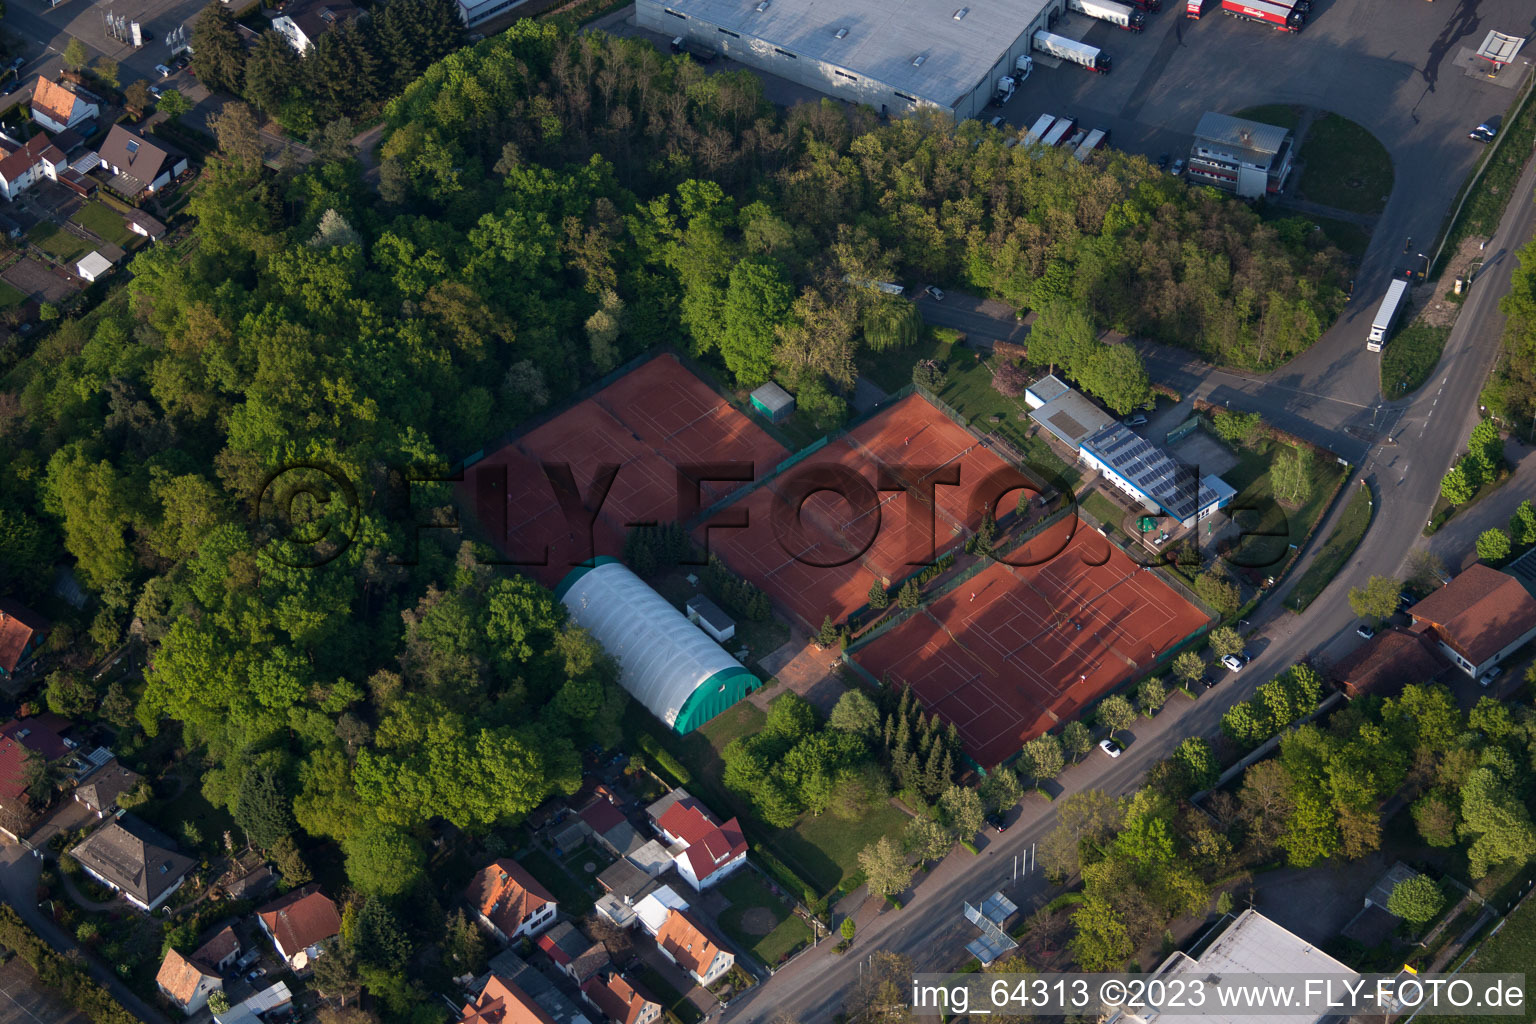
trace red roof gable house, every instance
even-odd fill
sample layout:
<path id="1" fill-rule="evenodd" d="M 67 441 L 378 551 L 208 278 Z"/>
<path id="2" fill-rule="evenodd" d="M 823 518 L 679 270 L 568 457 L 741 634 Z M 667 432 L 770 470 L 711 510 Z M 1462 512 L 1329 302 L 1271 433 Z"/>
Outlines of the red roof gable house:
<path id="1" fill-rule="evenodd" d="M 653 822 L 666 841 L 679 873 L 695 890 L 700 891 L 719 882 L 745 863 L 748 847 L 737 819 L 733 818 L 723 824 L 718 823 L 703 805 L 679 787 L 647 808 Z"/>
<path id="2" fill-rule="evenodd" d="M 673 909 L 655 936 L 658 948 L 670 960 L 685 971 L 701 986 L 711 985 L 731 969 L 735 956 L 686 912 Z"/>
<path id="3" fill-rule="evenodd" d="M 18 829 L 23 833 L 30 831 L 33 809 L 31 800 L 27 793 L 28 761 L 38 757 L 45 763 L 51 763 L 65 756 L 73 749 L 60 735 L 71 723 L 55 714 L 47 713 L 18 720 L 12 720 L 0 726 L 0 811 L 0 830 L 13 839 L 19 839 Z"/>
<path id="4" fill-rule="evenodd" d="M 49 624 L 42 616 L 9 599 L 0 598 L 0 679 L 9 678 L 30 659 L 41 646 L 46 636 Z"/>
<path id="5" fill-rule="evenodd" d="M 568 922 L 561 922 L 538 938 L 537 944 L 560 970 L 580 985 L 610 965 L 610 959 L 603 944 L 594 942 Z"/>
<path id="6" fill-rule="evenodd" d="M 614 1024 L 652 1024 L 660 1015 L 661 1006 L 617 972 L 609 970 L 587 980 L 581 987 L 581 992 L 586 1000 Z"/>
<path id="7" fill-rule="evenodd" d="M 556 1024 L 553 1018 L 517 985 L 493 972 L 476 1000 L 463 1006 L 459 1024 Z"/>
<path id="8" fill-rule="evenodd" d="M 39 77 L 34 88 L 30 104 L 33 120 L 51 132 L 62 132 L 99 115 L 100 109 L 94 97 L 84 93 L 78 93 L 47 78 Z"/>
<path id="9" fill-rule="evenodd" d="M 466 891 L 466 897 L 480 921 L 505 943 L 523 936 L 535 936 L 555 921 L 557 902 L 545 888 L 514 860 L 503 858 L 497 860 L 477 874 Z"/>
<path id="10" fill-rule="evenodd" d="M 1366 695 L 1394 698 L 1406 685 L 1430 683 L 1445 670 L 1445 662 L 1431 639 L 1424 634 L 1394 628 L 1384 630 L 1335 665 L 1331 673 L 1350 699 Z"/>
<path id="11" fill-rule="evenodd" d="M 61 174 L 69 172 L 66 155 L 43 133 L 39 133 L 24 143 L 0 133 L 0 151 L 4 154 L 0 161 L 0 194 L 7 200 L 14 200 L 22 192 L 43 178 L 58 181 Z"/>
<path id="12" fill-rule="evenodd" d="M 156 980 L 160 992 L 188 1016 L 194 1015 L 204 1007 L 213 991 L 222 991 L 223 984 L 220 975 L 210 966 L 199 961 L 196 957 L 188 958 L 171 948 L 166 954 Z"/>
<path id="13" fill-rule="evenodd" d="M 303 971 L 323 950 L 320 944 L 340 934 L 341 920 L 335 904 L 320 892 L 318 886 L 311 884 L 293 892 L 257 910 L 259 926 L 272 940 L 276 949 L 294 971 Z"/>
<path id="14" fill-rule="evenodd" d="M 1456 576 L 1451 582 L 1407 610 L 1413 621 L 1411 629 L 1432 639 L 1457 667 L 1477 679 L 1536 635 L 1536 601 L 1516 578 L 1478 563 Z"/>

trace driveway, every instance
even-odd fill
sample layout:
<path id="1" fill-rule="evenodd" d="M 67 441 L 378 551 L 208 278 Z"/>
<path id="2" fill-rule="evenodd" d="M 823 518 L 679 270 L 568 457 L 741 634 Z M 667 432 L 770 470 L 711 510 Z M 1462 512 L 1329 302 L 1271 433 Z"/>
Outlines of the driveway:
<path id="1" fill-rule="evenodd" d="M 36 904 L 36 893 L 41 867 L 40 859 L 16 843 L 6 842 L 0 845 L 0 895 L 47 944 L 60 954 L 79 949 L 75 942 L 49 919 Z M 166 1016 L 133 993 L 118 977 L 95 958 L 80 951 L 82 959 L 94 980 L 105 987 L 130 1012 L 148 1024 L 172 1024 Z"/>

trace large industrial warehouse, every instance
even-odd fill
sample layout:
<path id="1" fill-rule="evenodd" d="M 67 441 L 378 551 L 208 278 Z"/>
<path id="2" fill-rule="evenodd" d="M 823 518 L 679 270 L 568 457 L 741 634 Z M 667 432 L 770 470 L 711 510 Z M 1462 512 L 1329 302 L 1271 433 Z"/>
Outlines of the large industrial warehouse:
<path id="1" fill-rule="evenodd" d="M 867 104 L 884 114 L 899 116 L 924 108 L 946 112 L 957 120 L 980 115 L 993 95 L 998 79 L 1012 72 L 1017 57 L 1029 53 L 1034 32 L 1049 27 L 1061 11 L 1064 0 L 636 0 L 637 21 L 639 26 L 722 52 L 731 59 L 854 103 Z"/>
<path id="2" fill-rule="evenodd" d="M 554 591 L 578 625 L 589 631 L 620 665 L 620 684 L 641 704 L 681 735 L 693 731 L 740 700 L 759 682 L 756 677 L 639 577 L 612 557 L 598 557 L 593 564 L 574 568 Z"/>

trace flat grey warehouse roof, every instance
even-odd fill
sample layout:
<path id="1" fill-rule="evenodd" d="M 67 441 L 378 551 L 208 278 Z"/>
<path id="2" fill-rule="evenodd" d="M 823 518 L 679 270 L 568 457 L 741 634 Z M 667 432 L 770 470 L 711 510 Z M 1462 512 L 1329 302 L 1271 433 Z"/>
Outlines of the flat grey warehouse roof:
<path id="1" fill-rule="evenodd" d="M 760 0 L 669 0 L 665 8 L 765 42 L 799 56 L 815 59 L 951 108 L 968 95 L 1053 0 L 772 0 L 759 12 Z M 840 29 L 848 29 L 843 39 L 836 38 Z"/>

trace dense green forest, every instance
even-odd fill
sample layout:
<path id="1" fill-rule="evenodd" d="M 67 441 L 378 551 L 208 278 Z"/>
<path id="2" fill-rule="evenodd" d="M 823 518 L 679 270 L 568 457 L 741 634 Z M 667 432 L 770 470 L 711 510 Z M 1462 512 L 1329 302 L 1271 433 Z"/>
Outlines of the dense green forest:
<path id="1" fill-rule="evenodd" d="M 94 310 L 0 349 L 0 592 L 41 601 L 55 563 L 70 560 L 95 599 L 77 629 L 59 628 L 52 648 L 67 670 L 119 645 L 131 624 L 149 649 L 143 688 L 96 692 L 81 674 L 57 674 L 46 695 L 58 709 L 114 722 L 124 754 L 182 746 L 207 764 L 202 792 L 254 842 L 295 869 L 338 862 L 364 903 L 347 954 L 324 960 L 374 991 L 394 1019 L 441 1014 L 400 966 L 444 935 L 445 914 L 421 868 L 442 824 L 482 836 L 579 782 L 578 748 L 615 745 L 627 702 L 610 661 L 541 587 L 487 570 L 451 532 L 414 530 L 450 504 L 446 486 L 416 484 L 411 508 L 394 501 L 404 467 L 443 467 L 647 348 L 681 342 L 741 386 L 777 375 L 815 415 L 836 422 L 861 349 L 899 346 L 915 335 L 911 305 L 846 281 L 921 280 L 958 285 L 1192 348 L 1228 363 L 1272 366 L 1311 343 L 1340 306 L 1341 257 L 1298 223 L 1262 224 L 1248 208 L 1115 153 L 1087 167 L 1054 153 L 1034 158 L 977 124 L 889 123 L 829 102 L 776 112 L 748 73 L 712 75 L 646 45 L 524 20 L 507 33 L 447 56 L 390 102 L 376 191 L 344 144 L 344 120 L 419 70 L 401 58 L 367 95 L 318 98 L 299 83 L 283 96 L 261 98 L 255 65 L 217 67 L 218 43 L 197 45 L 215 80 L 327 139 L 315 164 L 273 172 L 259 165 L 251 117 L 227 118 L 187 209 L 195 225 L 187 242 L 152 246 L 132 261 L 132 281 Z M 347 529 L 355 544 L 302 544 L 273 529 L 271 474 L 296 463 L 334 467 L 363 499 L 310 502 L 305 530 Z M 392 0 L 431 24 L 432 4 Z"/>
<path id="2" fill-rule="evenodd" d="M 1513 274 L 1510 292 L 1501 300 L 1500 308 L 1507 318 L 1500 357 L 1494 372 L 1481 397 L 1482 404 L 1495 415 L 1509 420 L 1514 427 L 1523 430 L 1536 419 L 1536 243 L 1517 251 L 1519 265 Z"/>

